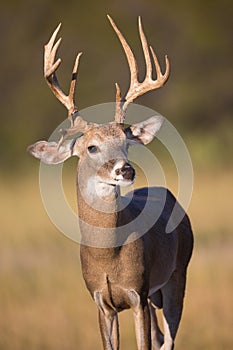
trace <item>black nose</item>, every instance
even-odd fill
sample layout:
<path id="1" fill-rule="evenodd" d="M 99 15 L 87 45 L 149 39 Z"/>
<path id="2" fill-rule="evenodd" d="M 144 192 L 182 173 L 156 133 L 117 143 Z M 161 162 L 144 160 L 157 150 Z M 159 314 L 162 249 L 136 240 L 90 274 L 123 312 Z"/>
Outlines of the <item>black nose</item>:
<path id="1" fill-rule="evenodd" d="M 128 163 L 125 163 L 122 168 L 116 169 L 116 175 L 122 175 L 124 179 L 129 180 L 133 180 L 135 176 L 135 171 L 133 167 Z"/>

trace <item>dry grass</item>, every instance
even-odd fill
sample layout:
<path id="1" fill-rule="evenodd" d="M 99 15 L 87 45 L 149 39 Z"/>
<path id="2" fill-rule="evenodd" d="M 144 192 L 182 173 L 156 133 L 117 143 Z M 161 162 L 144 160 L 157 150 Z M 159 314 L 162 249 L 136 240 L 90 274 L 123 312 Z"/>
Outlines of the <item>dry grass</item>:
<path id="1" fill-rule="evenodd" d="M 0 350 L 46 350 L 77 349 L 82 350 L 101 349 L 97 321 L 96 308 L 85 288 L 81 275 L 79 260 L 79 246 L 58 233 L 50 222 L 43 208 L 40 197 L 36 173 L 29 179 L 22 179 L 17 183 L 1 178 L 1 215 L 0 278 Z M 190 266 L 184 314 L 177 338 L 177 349 L 218 349 L 230 350 L 233 344 L 232 323 L 233 261 L 231 231 L 233 224 L 233 219 L 230 201 L 233 196 L 231 183 L 232 179 L 232 171 L 223 173 L 199 175 L 196 179 L 193 199 L 190 211 L 196 237 L 195 252 Z M 122 349 L 135 349 L 132 313 L 126 312 L 120 316 Z M 74 187 L 67 187 L 67 192 L 72 192 Z"/>

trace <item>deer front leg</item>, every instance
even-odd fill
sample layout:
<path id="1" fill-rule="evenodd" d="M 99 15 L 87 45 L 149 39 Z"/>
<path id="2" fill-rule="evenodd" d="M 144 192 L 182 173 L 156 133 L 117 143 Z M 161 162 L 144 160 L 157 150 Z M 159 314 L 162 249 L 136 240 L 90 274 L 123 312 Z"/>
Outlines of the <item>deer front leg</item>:
<path id="1" fill-rule="evenodd" d="M 128 293 L 130 300 L 132 309 L 133 309 L 135 325 L 135 329 L 137 345 L 138 350 L 151 350 L 151 331 L 150 314 L 149 307 L 147 299 L 146 300 L 142 300 L 140 296 L 136 291 L 132 290 L 133 291 L 128 291 Z"/>
<path id="2" fill-rule="evenodd" d="M 108 306 L 103 300 L 102 293 L 100 292 L 95 292 L 94 294 L 94 298 L 97 305 L 99 309 L 99 324 L 102 341 L 104 350 L 119 350 L 119 333 L 118 316 L 116 311 Z"/>

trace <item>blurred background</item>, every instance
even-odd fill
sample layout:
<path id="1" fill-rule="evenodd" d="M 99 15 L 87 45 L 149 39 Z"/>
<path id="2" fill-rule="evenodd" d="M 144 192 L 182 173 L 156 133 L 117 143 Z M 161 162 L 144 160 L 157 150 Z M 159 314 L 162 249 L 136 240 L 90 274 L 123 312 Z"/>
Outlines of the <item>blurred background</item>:
<path id="1" fill-rule="evenodd" d="M 67 91 L 74 59 L 78 51 L 82 51 L 76 100 L 79 110 L 100 103 L 115 101 L 115 81 L 119 83 L 123 91 L 127 91 L 129 80 L 128 66 L 120 45 L 106 17 L 107 13 L 113 17 L 132 47 L 139 63 L 141 80 L 145 71 L 136 18 L 141 15 L 147 37 L 164 67 L 164 53 L 168 54 L 171 64 L 171 77 L 164 88 L 139 98 L 136 102 L 154 109 L 163 115 L 177 128 L 188 148 L 193 162 L 195 179 L 193 196 L 189 211 L 195 234 L 195 250 L 190 266 L 184 312 L 176 343 L 178 349 L 233 349 L 232 325 L 233 321 L 232 307 L 233 277 L 232 199 L 233 195 L 232 177 L 233 101 L 233 2 L 229 0 L 184 1 L 128 0 L 118 1 L 2 0 L 0 6 L 1 56 L 0 133 L 1 171 L 0 175 L 1 215 L 0 272 L 0 350 L 49 350 L 74 349 L 85 350 L 101 348 L 96 309 L 83 283 L 80 268 L 78 244 L 66 239 L 50 222 L 41 202 L 38 177 L 39 162 L 29 156 L 25 150 L 28 145 L 40 139 L 47 139 L 56 126 L 66 118 L 66 112 L 49 90 L 43 78 L 43 47 L 58 23 L 62 22 L 61 36 L 64 38 L 59 52 L 62 62 L 58 75 L 62 87 Z M 136 349 L 131 313 L 125 312 L 120 316 L 122 349 Z M 75 172 L 76 160 L 69 160 L 64 167 L 64 186 L 70 202 L 75 208 Z M 160 157 L 166 172 L 168 186 L 177 194 L 177 173 L 163 150 Z M 151 146 L 156 155 L 159 150 L 155 143 Z"/>

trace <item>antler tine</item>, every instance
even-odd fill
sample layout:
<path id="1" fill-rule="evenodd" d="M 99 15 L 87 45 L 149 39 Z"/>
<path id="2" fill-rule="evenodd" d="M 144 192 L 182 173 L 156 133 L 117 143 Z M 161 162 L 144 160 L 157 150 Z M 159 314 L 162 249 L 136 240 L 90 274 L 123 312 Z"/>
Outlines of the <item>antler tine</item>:
<path id="1" fill-rule="evenodd" d="M 141 83 L 137 80 L 134 81 L 129 90 L 125 98 L 125 102 L 122 108 L 125 111 L 129 103 L 133 102 L 133 100 L 149 91 L 157 89 L 163 86 L 167 80 L 169 76 L 170 70 L 170 66 L 169 61 L 167 56 L 165 56 L 166 62 L 166 69 L 165 74 L 162 74 L 160 66 L 156 55 L 152 47 L 150 45 L 150 50 L 152 55 L 156 71 L 157 79 L 153 81 L 152 72 L 152 65 L 148 45 L 146 37 L 143 30 L 142 25 L 141 19 L 139 16 L 138 22 L 140 38 L 142 45 L 146 66 L 146 75 L 144 81 Z"/>
<path id="2" fill-rule="evenodd" d="M 61 59 L 59 58 L 54 62 L 56 54 L 61 42 L 61 38 L 55 43 L 56 38 L 61 26 L 60 23 L 53 33 L 49 41 L 44 48 L 44 76 L 49 86 L 54 94 L 61 103 L 67 108 L 68 112 L 68 116 L 71 121 L 72 126 L 73 122 L 71 117 L 74 113 L 78 111 L 78 110 L 75 104 L 74 96 L 76 84 L 79 60 L 82 53 L 79 53 L 76 58 L 73 70 L 71 83 L 70 86 L 69 95 L 66 95 L 61 88 L 57 79 L 56 75 L 56 71 L 61 63 Z"/>
<path id="3" fill-rule="evenodd" d="M 126 40 L 116 25 L 112 18 L 108 15 L 107 16 L 108 18 L 121 43 L 123 48 L 126 55 L 130 70 L 130 79 L 131 83 L 130 84 L 130 88 L 132 88 L 135 81 L 137 81 L 138 71 L 137 63 L 134 55 L 131 49 Z M 116 122 L 121 123 L 125 122 L 124 121 L 124 112 L 123 112 L 119 114 L 120 109 L 122 103 L 125 100 L 124 97 L 122 102 L 121 98 L 121 105 L 119 100 L 115 102 L 117 103 L 115 117 Z M 118 84 L 116 82 L 116 96 L 120 96 L 121 94 L 120 88 Z"/>
<path id="4" fill-rule="evenodd" d="M 146 78 L 148 79 L 152 77 L 152 67 L 149 50 L 147 40 L 142 28 L 142 25 L 141 18 L 139 15 L 138 19 L 138 23 L 140 38 L 142 45 L 144 55 L 145 59 L 146 67 Z"/>
<path id="5" fill-rule="evenodd" d="M 122 105 L 121 98 L 121 93 L 119 85 L 116 83 L 115 82 L 116 92 L 116 100 L 115 117 L 115 121 L 120 124 L 123 124 L 124 122 L 124 114 L 122 112 L 121 103 Z"/>
<path id="6" fill-rule="evenodd" d="M 130 69 L 131 78 L 131 82 L 133 82 L 136 78 L 137 80 L 138 70 L 137 63 L 133 53 L 131 49 L 126 40 L 116 25 L 112 18 L 108 15 L 107 16 L 108 18 L 120 41 L 125 52 L 128 62 Z"/>
<path id="7" fill-rule="evenodd" d="M 77 77 L 79 62 L 79 60 L 82 54 L 82 52 L 80 52 L 76 57 L 74 65 L 72 74 L 72 78 L 70 86 L 69 95 L 70 100 L 72 100 L 74 101 L 75 88 L 76 88 Z"/>
<path id="8" fill-rule="evenodd" d="M 169 77 L 170 73 L 170 63 L 167 55 L 165 55 L 165 65 L 166 67 L 165 72 L 166 73 L 162 74 L 160 66 L 156 55 L 154 51 L 152 46 L 150 46 L 150 48 L 153 59 L 155 66 L 157 76 L 157 80 L 158 82 L 161 81 L 162 83 L 161 87 L 162 86 L 165 84 Z M 158 87 L 160 87 L 159 85 Z"/>
<path id="9" fill-rule="evenodd" d="M 163 86 L 167 80 L 169 76 L 170 70 L 170 66 L 169 61 L 167 56 L 165 56 L 166 69 L 163 75 L 156 55 L 152 47 L 149 47 L 142 26 L 141 18 L 139 16 L 138 21 L 139 33 L 144 55 L 146 66 L 146 74 L 145 78 L 143 82 L 138 82 L 138 69 L 136 60 L 132 51 L 122 34 L 109 15 L 108 18 L 120 41 L 125 52 L 129 66 L 130 70 L 130 78 L 131 76 L 130 86 L 128 91 L 124 98 L 121 98 L 120 102 L 116 101 L 117 105 L 116 107 L 115 120 L 122 123 L 124 122 L 126 110 L 129 104 L 129 103 L 133 102 L 136 98 L 142 95 L 151 90 L 157 89 Z M 151 60 L 150 51 L 153 59 L 157 76 L 157 80 L 153 80 L 152 73 L 152 64 Z M 117 98 L 119 101 L 120 91 L 118 85 L 117 86 Z"/>
<path id="10" fill-rule="evenodd" d="M 61 62 L 61 61 L 60 57 L 54 64 L 54 60 L 56 53 L 57 50 L 60 45 L 61 41 L 61 38 L 57 41 L 55 45 L 54 44 L 57 34 L 60 29 L 61 25 L 61 23 L 60 23 L 52 35 L 47 45 L 45 45 L 44 58 L 44 74 L 45 78 L 49 78 L 54 72 L 57 69 Z"/>

